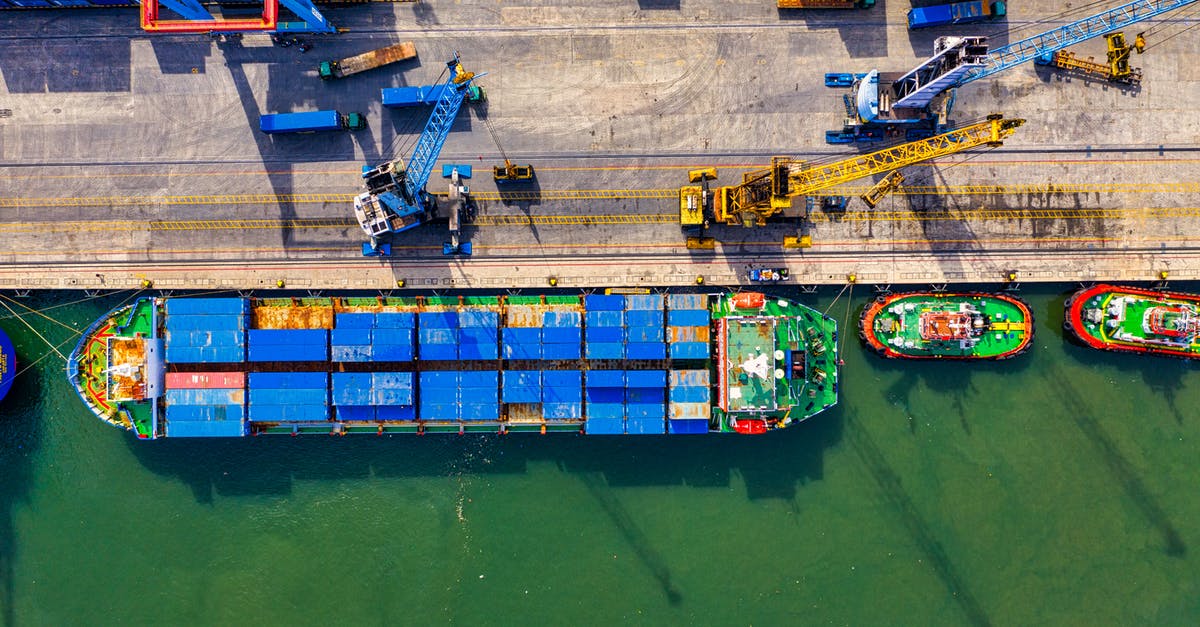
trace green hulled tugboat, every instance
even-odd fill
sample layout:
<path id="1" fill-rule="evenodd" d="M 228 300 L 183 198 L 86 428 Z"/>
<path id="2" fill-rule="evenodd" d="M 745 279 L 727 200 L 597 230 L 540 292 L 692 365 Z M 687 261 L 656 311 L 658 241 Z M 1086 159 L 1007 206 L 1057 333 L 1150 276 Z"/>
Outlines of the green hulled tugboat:
<path id="1" fill-rule="evenodd" d="M 1076 339 L 1095 349 L 1159 354 L 1187 358 L 1200 358 L 1200 295 L 1101 284 L 1078 291 L 1066 301 L 1064 326 Z"/>
<path id="2" fill-rule="evenodd" d="M 1033 335 L 1033 316 L 1028 306 L 1021 300 L 1006 294 L 913 292 L 879 297 L 865 308 L 860 319 L 860 335 L 867 346 L 883 357 L 922 359 L 1005 359 L 1023 352 L 1030 346 Z"/>

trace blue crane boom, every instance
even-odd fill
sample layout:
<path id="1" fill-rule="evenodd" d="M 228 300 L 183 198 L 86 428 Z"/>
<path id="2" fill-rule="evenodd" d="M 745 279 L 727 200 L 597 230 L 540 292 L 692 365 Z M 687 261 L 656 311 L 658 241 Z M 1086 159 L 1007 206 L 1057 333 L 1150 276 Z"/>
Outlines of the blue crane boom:
<path id="1" fill-rule="evenodd" d="M 425 191 L 425 187 L 459 110 L 476 75 L 463 69 L 456 52 L 454 58 L 447 63 L 449 78 L 415 146 L 406 167 L 397 159 L 372 168 L 364 166 L 362 176 L 366 183 L 367 191 L 354 199 L 355 216 L 370 239 L 370 251 L 375 254 L 381 253 L 380 243 L 391 235 L 413 228 L 427 220 L 436 208 L 435 200 Z"/>
<path id="2" fill-rule="evenodd" d="M 890 134 L 901 133 L 927 135 L 943 131 L 950 103 L 942 96 L 956 88 L 1079 43 L 1194 3 L 1199 0 L 1136 0 L 991 51 L 986 49 L 986 37 L 941 37 L 935 43 L 935 54 L 916 68 L 902 74 L 883 74 L 876 70 L 863 74 L 832 73 L 825 76 L 826 85 L 833 87 L 853 85 L 853 94 L 845 100 L 849 118 L 841 131 L 827 131 L 827 141 L 834 143 L 880 139 Z"/>

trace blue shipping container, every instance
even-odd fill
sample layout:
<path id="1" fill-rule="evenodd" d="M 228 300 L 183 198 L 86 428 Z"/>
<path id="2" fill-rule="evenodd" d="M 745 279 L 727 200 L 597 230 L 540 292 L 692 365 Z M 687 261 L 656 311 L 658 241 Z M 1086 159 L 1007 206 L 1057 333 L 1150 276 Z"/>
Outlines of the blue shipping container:
<path id="1" fill-rule="evenodd" d="M 619 418 L 595 417 L 589 416 L 585 424 L 585 432 L 590 435 L 611 435 L 624 434 L 624 420 Z"/>
<path id="2" fill-rule="evenodd" d="M 660 328 L 664 326 L 664 314 L 662 310 L 634 310 L 625 312 L 626 327 L 658 327 Z"/>
<path id="3" fill-rule="evenodd" d="M 416 318 L 414 314 L 410 312 L 381 312 L 375 314 L 376 322 L 375 321 L 376 328 L 404 328 L 411 329 L 416 327 Z"/>
<path id="4" fill-rule="evenodd" d="M 255 362 L 272 362 L 329 361 L 329 356 L 328 346 L 324 344 L 317 345 L 313 344 L 285 345 L 256 345 L 251 343 L 247 352 L 248 361 Z"/>
<path id="5" fill-rule="evenodd" d="M 274 389 L 250 388 L 248 402 L 250 406 L 261 405 L 316 405 L 323 406 L 328 404 L 329 391 L 325 389 Z"/>
<path id="6" fill-rule="evenodd" d="M 680 342 L 670 344 L 670 353 L 672 358 L 679 359 L 705 359 L 709 357 L 710 345 L 704 342 Z"/>
<path id="7" fill-rule="evenodd" d="M 247 381 L 249 388 L 270 389 L 325 389 L 328 385 L 328 373 L 318 372 L 250 372 Z"/>
<path id="8" fill-rule="evenodd" d="M 581 326 L 582 317 L 578 311 L 548 311 L 543 314 L 543 327 L 567 328 L 572 327 L 577 328 Z"/>
<path id="9" fill-rule="evenodd" d="M 408 421 L 415 420 L 417 415 L 416 408 L 410 405 L 405 406 L 383 406 L 376 408 L 377 419 L 383 421 Z"/>
<path id="10" fill-rule="evenodd" d="M 245 316 L 240 314 L 202 315 L 180 314 L 165 316 L 165 327 L 168 332 L 201 330 L 222 331 L 245 330 Z"/>
<path id="11" fill-rule="evenodd" d="M 336 345 L 331 347 L 331 359 L 335 362 L 374 362 L 372 346 L 338 346 Z"/>
<path id="12" fill-rule="evenodd" d="M 248 334 L 248 341 L 251 346 L 274 346 L 323 345 L 327 344 L 329 334 L 326 329 L 249 329 Z"/>
<path id="13" fill-rule="evenodd" d="M 611 311 L 621 311 L 625 309 L 625 301 L 623 297 L 619 295 L 588 295 L 584 297 L 585 299 L 585 307 L 588 312 Z"/>
<path id="14" fill-rule="evenodd" d="M 405 344 L 401 345 L 393 344 L 382 344 L 376 343 L 371 348 L 374 361 L 379 362 L 404 362 L 413 361 L 415 354 L 414 347 L 410 344 Z"/>
<path id="15" fill-rule="evenodd" d="M 624 370 L 591 370 L 587 372 L 586 381 L 587 388 L 625 388 L 626 375 Z"/>
<path id="16" fill-rule="evenodd" d="M 241 421 L 183 421 L 179 422 L 166 422 L 166 436 L 178 438 L 189 437 L 231 437 L 244 436 L 247 431 L 245 423 Z"/>
<path id="17" fill-rule="evenodd" d="M 589 333 L 599 327 L 621 327 L 625 325 L 625 312 L 621 311 L 588 311 L 586 318 L 586 325 L 589 329 Z"/>
<path id="18" fill-rule="evenodd" d="M 627 387 L 632 388 L 656 388 L 661 389 L 666 387 L 667 383 L 667 371 L 661 370 L 629 370 L 627 377 Z"/>
<path id="19" fill-rule="evenodd" d="M 357 346 L 370 345 L 372 342 L 372 330 L 368 328 L 335 328 L 330 333 L 330 343 L 334 346 Z"/>
<path id="20" fill-rule="evenodd" d="M 586 334 L 587 341 L 591 343 L 616 343 L 625 341 L 625 329 L 621 327 L 588 327 Z"/>
<path id="21" fill-rule="evenodd" d="M 673 310 L 668 313 L 668 324 L 671 326 L 692 326 L 701 327 L 708 326 L 710 322 L 708 310 Z"/>
<path id="22" fill-rule="evenodd" d="M 664 307 L 664 299 L 662 295 L 656 294 L 650 294 L 646 295 L 626 295 L 626 311 L 633 310 L 662 310 Z"/>
<path id="23" fill-rule="evenodd" d="M 626 347 L 628 359 L 635 360 L 644 360 L 665 359 L 666 355 L 666 345 L 660 342 L 654 343 L 630 342 Z"/>
<path id="24" fill-rule="evenodd" d="M 665 420 L 660 417 L 635 417 L 631 416 L 627 422 L 627 434 L 665 434 Z"/>
<path id="25" fill-rule="evenodd" d="M 586 345 L 586 355 L 588 359 L 623 359 L 625 355 L 625 343 L 603 343 L 593 342 Z"/>
<path id="26" fill-rule="evenodd" d="M 673 419 L 669 421 L 669 433 L 674 434 L 703 434 L 708 433 L 708 420 L 702 420 L 685 419 L 681 420 Z"/>
<path id="27" fill-rule="evenodd" d="M 579 359 L 581 354 L 580 344 L 576 343 L 568 344 L 552 344 L 548 343 L 542 345 L 542 358 L 548 360 L 572 360 Z"/>
<path id="28" fill-rule="evenodd" d="M 459 327 L 459 318 L 457 313 L 452 311 L 437 311 L 433 312 L 421 312 L 419 315 L 418 328 L 423 329 L 437 328 L 442 329 L 455 329 Z"/>
<path id="29" fill-rule="evenodd" d="M 370 421 L 372 422 L 376 420 L 376 408 L 367 406 L 340 406 L 335 408 L 335 419 L 343 421 Z"/>
<path id="30" fill-rule="evenodd" d="M 336 110 L 317 111 L 290 113 L 277 113 L 260 115 L 260 130 L 266 134 L 285 133 L 295 133 L 343 130 L 342 115 Z"/>
<path id="31" fill-rule="evenodd" d="M 174 314 L 189 314 L 206 315 L 229 314 L 244 314 L 248 312 L 248 305 L 246 300 L 241 298 L 180 298 L 174 297 L 166 299 L 165 310 L 167 315 Z"/>
<path id="32" fill-rule="evenodd" d="M 499 321 L 498 312 L 487 310 L 477 310 L 465 309 L 459 313 L 459 323 L 461 328 L 497 328 Z"/>

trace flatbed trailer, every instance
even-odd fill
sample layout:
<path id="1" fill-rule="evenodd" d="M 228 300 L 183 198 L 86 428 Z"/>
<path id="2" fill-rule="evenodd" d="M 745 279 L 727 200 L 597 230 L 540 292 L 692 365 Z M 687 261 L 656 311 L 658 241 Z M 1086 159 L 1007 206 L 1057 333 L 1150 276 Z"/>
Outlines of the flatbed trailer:
<path id="1" fill-rule="evenodd" d="M 395 44 L 339 60 L 323 61 L 318 68 L 318 73 L 323 80 L 330 80 L 355 74 L 396 62 L 416 58 L 417 52 L 414 43 L 410 41 Z"/>
<path id="2" fill-rule="evenodd" d="M 869 8 L 875 5 L 875 0 L 777 0 L 777 7 L 781 9 L 840 9 Z"/>

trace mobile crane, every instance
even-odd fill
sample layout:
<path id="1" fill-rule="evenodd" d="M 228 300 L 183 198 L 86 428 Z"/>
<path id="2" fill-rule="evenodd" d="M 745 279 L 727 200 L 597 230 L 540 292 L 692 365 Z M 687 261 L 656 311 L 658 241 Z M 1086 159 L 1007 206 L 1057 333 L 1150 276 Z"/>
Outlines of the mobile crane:
<path id="1" fill-rule="evenodd" d="M 997 147 L 1025 121 L 1021 119 L 1005 119 L 1001 114 L 992 114 L 984 121 L 929 138 L 899 145 L 872 153 L 830 163 L 808 166 L 802 161 L 787 157 L 774 157 L 769 168 L 744 173 L 741 184 L 708 189 L 708 181 L 716 178 L 715 167 L 689 172 L 689 182 L 701 184 L 680 187 L 680 226 L 689 234 L 689 247 L 708 247 L 702 232 L 713 222 L 750 227 L 766 225 L 767 220 L 789 208 L 796 197 L 810 195 L 822 190 L 872 175 L 893 171 L 914 164 L 981 146 Z"/>
<path id="2" fill-rule="evenodd" d="M 369 239 L 369 243 L 363 245 L 363 255 L 377 256 L 390 254 L 390 238 L 395 234 L 409 230 L 433 218 L 437 210 L 436 200 L 425 189 L 427 182 L 463 101 L 477 75 L 463 69 L 457 51 L 447 65 L 449 77 L 406 166 L 399 158 L 374 167 L 364 166 L 362 175 L 367 191 L 354 198 L 354 210 L 356 218 Z M 463 201 L 457 204 L 456 211 L 468 201 L 465 197 L 466 187 L 461 190 L 454 190 Z M 456 245 L 451 252 L 467 253 Z"/>
<path id="3" fill-rule="evenodd" d="M 1140 55 L 1146 47 L 1144 33 L 1138 33 L 1132 46 L 1127 43 L 1123 32 L 1105 34 L 1107 46 L 1107 63 L 1098 63 L 1090 56 L 1086 60 L 1076 56 L 1075 52 L 1057 51 L 1050 55 L 1041 55 L 1034 60 L 1035 64 L 1052 66 L 1071 72 L 1104 79 L 1112 82 L 1135 86 L 1139 85 L 1142 77 L 1141 69 L 1130 66 L 1130 56 L 1134 50 Z"/>
<path id="4" fill-rule="evenodd" d="M 833 144 L 877 140 L 900 136 L 915 140 L 940 132 L 950 125 L 947 119 L 952 108 L 956 88 L 1079 43 L 1191 4 L 1198 0 L 1137 0 L 990 51 L 984 37 L 942 37 L 935 40 L 934 55 L 917 67 L 905 73 L 882 73 L 875 69 L 863 74 L 831 73 L 825 74 L 825 85 L 831 87 L 851 87 L 851 93 L 842 97 L 847 115 L 842 129 L 826 131 L 826 141 Z"/>

